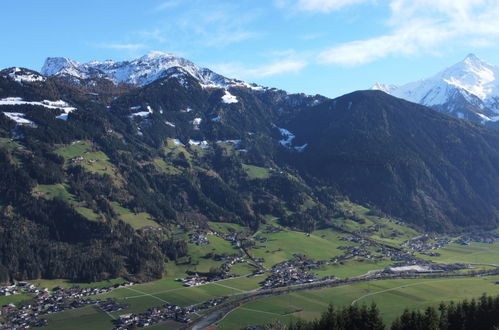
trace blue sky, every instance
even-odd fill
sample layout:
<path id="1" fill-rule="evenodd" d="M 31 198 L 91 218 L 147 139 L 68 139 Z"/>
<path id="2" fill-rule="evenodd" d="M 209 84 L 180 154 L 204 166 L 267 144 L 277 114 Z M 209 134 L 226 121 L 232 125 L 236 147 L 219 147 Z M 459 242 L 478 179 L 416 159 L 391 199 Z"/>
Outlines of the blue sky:
<path id="1" fill-rule="evenodd" d="M 106 59 L 123 60 L 139 57 L 151 50 L 159 50 L 185 57 L 196 63 L 228 76 L 294 92 L 317 93 L 333 97 L 355 90 L 368 88 L 376 82 L 399 84 L 426 77 L 462 59 L 469 53 L 474 53 L 490 63 L 499 64 L 499 1 L 495 0 L 212 0 L 88 0 L 84 1 L 38 0 L 1 0 L 0 5 L 2 16 L 0 22 L 1 36 L 0 67 L 21 66 L 39 70 L 47 56 L 65 56 L 81 62 Z"/>

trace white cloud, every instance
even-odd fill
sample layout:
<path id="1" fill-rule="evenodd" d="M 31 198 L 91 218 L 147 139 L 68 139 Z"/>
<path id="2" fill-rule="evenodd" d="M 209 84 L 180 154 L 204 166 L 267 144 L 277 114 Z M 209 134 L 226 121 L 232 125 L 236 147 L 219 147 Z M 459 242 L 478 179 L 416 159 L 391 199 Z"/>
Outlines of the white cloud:
<path id="1" fill-rule="evenodd" d="M 291 8 L 292 10 L 309 12 L 326 13 L 339 10 L 349 6 L 367 2 L 371 2 L 373 0 L 275 0 L 274 3 L 278 8 Z"/>
<path id="2" fill-rule="evenodd" d="M 391 15 L 386 21 L 389 33 L 368 39 L 353 41 L 334 46 L 321 52 L 318 57 L 319 63 L 326 63 L 344 65 L 359 65 L 367 63 L 389 56 L 409 56 L 424 53 L 433 53 L 447 49 L 453 44 L 460 44 L 486 47 L 489 44 L 482 41 L 499 38 L 499 1 L 483 0 L 392 0 L 389 5 L 391 10 Z"/>
<path id="3" fill-rule="evenodd" d="M 370 0 L 298 0 L 297 6 L 299 10 L 302 10 L 312 12 L 321 12 L 326 13 L 334 11 L 339 10 L 345 7 L 361 3 L 367 2 Z"/>
<path id="4" fill-rule="evenodd" d="M 157 7 L 153 11 L 162 16 L 161 23 L 157 24 L 155 28 L 148 31 L 142 31 L 143 36 L 164 43 L 168 42 L 173 47 L 179 47 L 180 44 L 187 45 L 190 49 L 194 46 L 201 47 L 223 47 L 246 40 L 258 37 L 263 33 L 254 31 L 251 25 L 261 14 L 261 9 L 242 10 L 240 5 L 236 2 L 224 2 L 197 0 L 184 1 L 178 0 L 170 0 L 161 4 Z"/>
<path id="5" fill-rule="evenodd" d="M 176 7 L 181 4 L 179 0 L 168 0 L 170 1 L 166 1 L 158 5 L 154 10 L 157 11 L 161 11 L 172 8 Z"/>
<path id="6" fill-rule="evenodd" d="M 244 79 L 261 78 L 283 74 L 290 73 L 296 73 L 300 71 L 308 65 L 307 61 L 292 59 L 285 59 L 281 60 L 278 60 L 269 64 L 262 65 L 254 68 L 249 68 L 240 63 L 229 63 L 217 64 L 212 66 L 214 70 L 224 75 L 231 77 L 235 77 L 239 79 Z"/>
<path id="7" fill-rule="evenodd" d="M 130 43 L 120 44 L 122 43 L 101 43 L 96 45 L 98 46 L 96 47 L 105 48 L 119 50 L 124 50 L 133 51 L 141 49 L 146 48 L 146 45 L 142 44 Z"/>

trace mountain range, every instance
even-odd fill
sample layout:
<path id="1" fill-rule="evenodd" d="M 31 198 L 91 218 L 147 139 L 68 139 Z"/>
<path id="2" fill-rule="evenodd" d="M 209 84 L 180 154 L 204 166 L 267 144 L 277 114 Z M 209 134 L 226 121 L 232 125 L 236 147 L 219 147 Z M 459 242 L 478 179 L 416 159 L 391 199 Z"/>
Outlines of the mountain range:
<path id="1" fill-rule="evenodd" d="M 0 209 L 0 280 L 12 278 L 67 278 L 87 281 L 128 275 L 143 279 L 158 278 L 164 272 L 164 261 L 173 261 L 186 254 L 186 245 L 171 235 L 173 228 L 204 228 L 209 221 L 235 222 L 253 229 L 270 217 L 278 217 L 281 224 L 306 231 L 329 226 L 332 216 L 356 219 L 355 215 L 342 213 L 340 202 L 347 199 L 424 229 L 445 232 L 472 228 L 489 229 L 497 227 L 499 202 L 499 132 L 482 125 L 448 116 L 422 105 L 403 100 L 380 91 L 359 91 L 334 99 L 316 95 L 295 94 L 227 78 L 170 54 L 154 52 L 132 61 L 118 62 L 109 61 L 81 64 L 66 58 L 48 58 L 40 73 L 22 68 L 10 68 L 0 71 Z M 483 114 L 492 118 L 493 92 L 487 98 L 491 113 Z"/>

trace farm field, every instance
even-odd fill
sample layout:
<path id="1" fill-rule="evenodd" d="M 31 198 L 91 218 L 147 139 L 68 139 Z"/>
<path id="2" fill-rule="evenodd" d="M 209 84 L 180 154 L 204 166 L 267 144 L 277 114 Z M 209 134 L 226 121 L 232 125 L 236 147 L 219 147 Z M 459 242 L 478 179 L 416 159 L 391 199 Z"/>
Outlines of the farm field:
<path id="1" fill-rule="evenodd" d="M 78 286 L 84 288 L 88 287 L 91 288 L 101 288 L 110 287 L 116 284 L 120 284 L 126 282 L 126 280 L 121 278 L 117 278 L 115 279 L 102 281 L 98 282 L 86 283 L 77 283 L 64 279 L 56 279 L 52 280 L 42 279 L 28 281 L 31 283 L 41 288 L 47 288 L 50 290 L 58 286 L 63 287 L 73 287 Z"/>
<path id="2" fill-rule="evenodd" d="M 221 329 L 233 329 L 248 325 L 264 324 L 275 321 L 286 323 L 300 318 L 308 320 L 316 318 L 331 303 L 337 306 L 345 306 L 353 303 L 370 304 L 375 301 L 388 324 L 406 308 L 422 308 L 444 301 L 478 297 L 483 293 L 499 294 L 498 276 L 484 277 L 418 279 L 406 280 L 377 280 L 338 287 L 301 291 L 252 301 L 241 306 L 226 315 L 219 323 Z M 188 306 L 226 295 L 231 299 L 258 288 L 270 273 L 248 277 L 256 268 L 246 263 L 235 263 L 230 272 L 238 277 L 194 287 L 184 287 L 183 283 L 175 280 L 188 274 L 209 272 L 221 265 L 223 260 L 216 261 L 212 257 L 216 255 L 243 255 L 240 249 L 227 240 L 207 232 L 208 245 L 197 245 L 188 241 L 189 257 L 184 257 L 178 262 L 165 263 L 166 273 L 163 279 L 122 288 L 94 297 L 102 299 L 113 298 L 118 303 L 125 303 L 129 307 L 116 312 L 106 313 L 94 306 L 48 315 L 49 329 L 81 329 L 82 324 L 91 325 L 93 329 L 107 329 L 112 327 L 112 320 L 122 314 L 145 312 L 148 308 L 161 306 L 168 302 L 182 306 Z M 338 248 L 358 246 L 359 242 L 343 240 L 352 235 L 333 229 L 320 229 L 308 234 L 280 226 L 275 218 L 269 217 L 266 224 L 257 232 L 250 236 L 260 248 L 249 248 L 249 253 L 255 258 L 264 258 L 263 266 L 269 268 L 280 262 L 289 260 L 297 253 L 312 259 L 329 261 L 334 257 L 344 254 L 346 250 Z M 416 253 L 418 257 L 444 263 L 476 263 L 474 270 L 490 270 L 499 258 L 499 244 L 472 243 L 466 246 L 452 243 L 439 250 L 440 256 L 434 257 Z M 359 256 L 333 263 L 322 265 L 311 271 L 319 277 L 332 276 L 347 278 L 363 275 L 373 270 L 383 270 L 394 262 L 388 257 L 378 258 L 377 245 L 363 247 L 373 253 L 370 258 Z M 387 243 L 395 245 L 397 240 L 402 241 L 416 233 L 400 224 L 376 216 L 366 215 L 368 221 L 377 222 L 378 229 L 367 233 L 373 240 L 382 241 L 388 236 L 378 228 L 387 228 L 397 232 L 396 239 Z M 236 224 L 211 222 L 210 229 L 222 234 L 244 232 L 244 228 Z M 72 198 L 62 186 L 37 188 L 50 196 L 58 195 L 62 198 Z M 76 284 L 61 280 L 40 280 L 32 282 L 42 287 L 69 286 Z M 124 280 L 118 279 L 112 281 L 89 284 L 78 284 L 82 286 L 111 286 Z M 189 240 L 190 231 L 178 230 L 172 233 L 175 238 Z M 120 215 L 135 215 L 115 202 L 113 206 Z M 147 224 L 139 222 L 133 228 L 139 228 Z M 166 328 L 178 326 L 174 323 L 167 323 Z M 267 232 L 270 228 L 277 228 L 282 231 Z M 26 301 L 28 297 L 19 297 L 20 301 Z M 344 224 L 353 225 L 349 219 Z M 464 274 L 470 270 L 460 270 Z M 190 318 L 199 317 L 194 314 Z"/>
<path id="3" fill-rule="evenodd" d="M 48 315 L 45 318 L 49 321 L 48 325 L 42 328 L 49 330 L 53 329 L 84 330 L 90 329 L 101 330 L 108 329 L 113 327 L 112 318 L 96 306 L 86 306 L 86 307 Z"/>
<path id="4" fill-rule="evenodd" d="M 339 246 L 347 246 L 352 244 L 346 241 L 342 241 L 337 238 L 338 233 L 332 234 L 326 236 L 323 231 L 314 232 L 310 236 L 302 232 L 288 230 L 280 232 L 265 234 L 259 234 L 260 236 L 269 239 L 265 242 L 256 244 L 264 248 L 254 248 L 250 250 L 253 257 L 258 258 L 265 258 L 263 264 L 269 268 L 278 263 L 291 259 L 295 253 L 299 253 L 313 259 L 322 260 L 328 260 L 344 252 L 338 249 Z"/>
<path id="5" fill-rule="evenodd" d="M 226 315 L 219 325 L 219 329 L 232 329 L 253 324 L 263 324 L 278 320 L 282 322 L 287 323 L 298 318 L 309 320 L 319 317 L 321 312 L 325 310 L 330 303 L 336 306 L 347 306 L 353 303 L 370 305 L 373 301 L 377 304 L 385 321 L 389 324 L 406 308 L 424 308 L 430 305 L 437 306 L 441 301 L 462 300 L 480 296 L 485 292 L 491 295 L 499 294 L 499 285 L 494 283 L 499 280 L 499 276 L 492 277 L 449 279 L 399 280 L 388 280 L 368 282 L 338 287 L 304 291 L 266 298 L 247 303 Z"/>
<path id="6" fill-rule="evenodd" d="M 101 217 L 91 209 L 86 207 L 81 206 L 74 195 L 67 191 L 67 187 L 63 184 L 54 184 L 52 185 L 38 185 L 33 188 L 32 195 L 47 199 L 51 199 L 58 198 L 73 206 L 75 210 L 79 213 L 84 217 L 92 221 L 98 221 Z"/>
<path id="7" fill-rule="evenodd" d="M 499 244 L 490 244 L 473 242 L 469 245 L 465 246 L 453 243 L 437 251 L 442 255 L 435 257 L 430 257 L 422 255 L 419 257 L 429 259 L 435 262 L 449 263 L 456 262 L 482 264 L 499 264 Z"/>
<path id="8" fill-rule="evenodd" d="M 11 304 L 11 303 L 15 305 L 23 302 L 32 299 L 32 296 L 27 294 L 15 294 L 17 295 L 5 296 L 0 296 L 0 306 L 3 306 L 7 304 Z"/>
<path id="9" fill-rule="evenodd" d="M 250 179 L 266 179 L 270 177 L 270 170 L 266 168 L 262 167 L 255 166 L 253 165 L 243 164 L 243 168 Z"/>
<path id="10" fill-rule="evenodd" d="M 76 330 L 81 329 L 81 323 L 91 324 L 93 329 L 109 329 L 112 325 L 112 317 L 117 317 L 122 314 L 129 313 L 138 313 L 146 311 L 148 308 L 160 306 L 168 302 L 184 306 L 206 301 L 213 298 L 228 295 L 237 294 L 258 288 L 258 284 L 263 278 L 256 275 L 256 277 L 243 277 L 225 280 L 198 287 L 183 287 L 181 282 L 177 282 L 171 277 L 160 280 L 118 289 L 106 294 L 94 296 L 101 299 L 114 298 L 119 303 L 124 303 L 130 305 L 126 309 L 116 312 L 107 314 L 94 306 L 89 306 L 79 309 L 66 311 L 46 316 L 49 321 L 49 326 L 43 329 L 61 329 Z"/>
<path id="11" fill-rule="evenodd" d="M 147 212 L 134 213 L 128 209 L 123 207 L 117 202 L 111 202 L 112 207 L 122 221 L 131 225 L 135 229 L 139 229 L 147 226 L 156 228 L 160 226 L 155 222 L 150 214 L 146 213 Z"/>
<path id="12" fill-rule="evenodd" d="M 360 232 L 364 235 L 378 242 L 392 246 L 398 246 L 404 241 L 420 235 L 416 230 L 400 222 L 390 220 L 384 217 L 375 215 L 368 208 L 344 200 L 340 205 L 346 215 L 350 215 L 350 218 L 340 217 L 332 219 L 332 224 L 348 232 Z M 351 218 L 355 218 L 358 219 L 356 221 L 352 220 Z"/>
<path id="13" fill-rule="evenodd" d="M 75 141 L 69 145 L 56 150 L 55 153 L 61 156 L 65 159 L 66 165 L 70 164 L 72 158 L 81 157 L 81 161 L 77 162 L 87 170 L 94 173 L 102 174 L 106 174 L 116 178 L 117 172 L 114 166 L 110 163 L 107 155 L 101 151 L 94 150 L 94 147 L 92 143 L 88 141 Z"/>

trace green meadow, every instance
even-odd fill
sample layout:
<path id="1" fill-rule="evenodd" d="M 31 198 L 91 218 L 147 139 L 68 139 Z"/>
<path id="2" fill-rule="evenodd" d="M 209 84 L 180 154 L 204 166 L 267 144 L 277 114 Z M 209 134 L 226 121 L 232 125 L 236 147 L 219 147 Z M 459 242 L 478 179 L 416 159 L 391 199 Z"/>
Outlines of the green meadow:
<path id="1" fill-rule="evenodd" d="M 232 329 L 257 324 L 263 324 L 275 321 L 286 323 L 299 318 L 310 320 L 319 317 L 329 304 L 336 306 L 347 306 L 353 303 L 369 305 L 373 302 L 377 304 L 385 321 L 389 324 L 406 308 L 413 309 L 423 309 L 429 305 L 437 306 L 442 301 L 460 300 L 473 298 L 477 298 L 486 292 L 491 295 L 499 294 L 499 285 L 494 283 L 499 280 L 498 276 L 486 277 L 451 279 L 388 280 L 367 282 L 337 287 L 303 291 L 256 300 L 245 304 L 228 314 L 219 324 L 220 329 Z"/>
<path id="2" fill-rule="evenodd" d="M 250 179 L 266 179 L 270 177 L 270 170 L 266 168 L 262 167 L 255 166 L 253 165 L 243 164 L 243 168 Z"/>
<path id="3" fill-rule="evenodd" d="M 76 141 L 68 145 L 60 148 L 55 151 L 55 153 L 61 156 L 65 159 L 67 166 L 71 164 L 71 159 L 82 156 L 83 160 L 77 163 L 82 166 L 87 170 L 94 173 L 102 174 L 106 174 L 116 178 L 117 174 L 117 171 L 114 166 L 110 163 L 107 155 L 101 151 L 96 150 L 91 142 L 87 141 Z"/>

